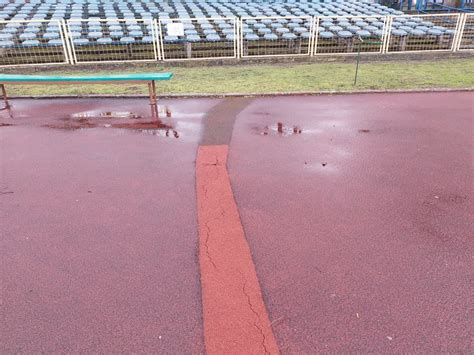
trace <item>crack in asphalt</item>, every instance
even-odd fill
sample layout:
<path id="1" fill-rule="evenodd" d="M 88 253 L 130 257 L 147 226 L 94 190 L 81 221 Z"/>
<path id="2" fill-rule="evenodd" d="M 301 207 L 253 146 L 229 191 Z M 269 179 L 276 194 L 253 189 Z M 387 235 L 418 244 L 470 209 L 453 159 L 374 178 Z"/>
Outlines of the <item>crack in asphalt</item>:
<path id="1" fill-rule="evenodd" d="M 211 231 L 209 226 L 208 226 L 207 222 L 205 222 L 206 234 L 205 244 L 206 254 L 209 260 L 216 270 L 217 270 L 217 267 L 215 263 L 211 257 L 209 249 L 209 244 L 210 235 Z"/>
<path id="2" fill-rule="evenodd" d="M 259 314 L 254 308 L 251 302 L 250 296 L 247 292 L 245 288 L 247 283 L 247 280 L 245 279 L 242 290 L 247 299 L 247 301 L 249 308 L 255 315 L 260 323 L 261 323 L 261 319 Z M 266 346 L 266 337 L 264 332 L 257 322 L 254 322 L 254 325 L 261 334 L 262 336 L 262 340 L 261 344 L 265 352 L 265 354 L 270 354 Z M 242 277 L 244 277 L 243 273 L 239 271 L 241 273 Z"/>

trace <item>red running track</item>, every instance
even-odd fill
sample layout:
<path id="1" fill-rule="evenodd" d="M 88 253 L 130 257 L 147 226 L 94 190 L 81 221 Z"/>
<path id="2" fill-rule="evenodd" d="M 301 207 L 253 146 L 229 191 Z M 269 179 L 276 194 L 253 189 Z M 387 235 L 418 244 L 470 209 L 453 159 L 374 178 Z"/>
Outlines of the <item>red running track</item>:
<path id="1" fill-rule="evenodd" d="M 430 94 L 401 94 L 267 98 L 257 99 L 238 116 L 234 130 L 229 159 L 229 173 L 248 241 L 251 248 L 275 335 L 282 353 L 415 352 L 474 352 L 472 340 L 474 319 L 472 306 L 474 266 L 473 149 L 473 93 L 434 93 Z M 278 122 L 283 122 L 282 133 L 278 133 Z"/>
<path id="2" fill-rule="evenodd" d="M 64 115 L 90 110 L 132 111 L 144 115 L 149 110 L 142 100 L 94 100 L 14 101 L 14 120 L 0 113 L 1 122 L 16 126 L 0 127 L 1 307 L 0 343 L 2 352 L 144 352 L 199 353 L 205 351 L 198 249 L 198 234 L 195 181 L 195 162 L 200 136 L 219 143 L 221 134 L 205 134 L 201 119 L 208 111 L 238 114 L 230 146 L 228 167 L 234 195 L 277 343 L 282 353 L 349 352 L 472 352 L 472 280 L 474 267 L 472 163 L 473 93 L 447 93 L 261 98 L 227 105 L 221 100 L 190 100 L 168 101 L 174 116 L 169 129 L 153 127 L 144 121 L 119 120 L 114 129 L 107 120 L 74 122 L 64 121 Z M 218 123 L 223 137 L 230 137 L 225 121 Z"/>

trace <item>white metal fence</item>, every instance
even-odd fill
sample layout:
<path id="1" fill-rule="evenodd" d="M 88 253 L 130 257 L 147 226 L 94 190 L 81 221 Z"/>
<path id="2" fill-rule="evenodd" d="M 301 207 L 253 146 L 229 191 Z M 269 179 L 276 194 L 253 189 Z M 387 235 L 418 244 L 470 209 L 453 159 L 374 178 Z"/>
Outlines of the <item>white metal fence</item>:
<path id="1" fill-rule="evenodd" d="M 455 47 L 455 42 L 456 36 L 459 31 L 460 18 L 460 14 L 435 14 L 431 15 L 412 15 L 394 16 L 390 18 L 389 27 L 388 40 L 386 46 L 387 53 L 396 52 L 412 52 L 435 51 L 453 51 Z"/>
<path id="2" fill-rule="evenodd" d="M 71 19 L 66 22 L 68 40 L 66 44 L 70 46 L 71 62 L 78 63 L 115 62 L 134 61 L 155 61 L 159 59 L 158 55 L 156 27 L 154 21 L 149 19 L 115 19 L 111 20 Z"/>
<path id="3" fill-rule="evenodd" d="M 38 65 L 43 64 L 47 65 L 56 64 L 65 64 L 69 62 L 69 56 L 67 50 L 63 22 L 56 20 L 30 20 L 26 21 L 19 20 L 15 21 L 0 21 L 0 66 L 19 65 Z"/>
<path id="4" fill-rule="evenodd" d="M 358 52 L 367 53 L 383 53 L 385 35 L 387 30 L 388 17 L 384 16 L 338 16 L 336 17 L 318 17 L 316 20 L 316 26 L 314 42 L 314 55 L 354 54 Z"/>
<path id="5" fill-rule="evenodd" d="M 209 59 L 228 58 L 237 58 L 238 54 L 237 22 L 236 18 L 190 18 L 188 19 L 161 19 L 158 21 L 159 33 L 159 39 L 161 51 L 161 57 L 164 61 L 175 60 Z"/>
<path id="6" fill-rule="evenodd" d="M 443 51 L 474 51 L 474 14 L 451 14 L 384 16 L 318 16 L 199 18 L 171 19 L 167 18 L 153 19 L 92 19 L 0 21 L 0 66 L 82 63 L 192 60 L 203 59 L 335 55 L 347 55 L 359 52 L 372 54 Z"/>
<path id="7" fill-rule="evenodd" d="M 314 24 L 314 18 L 309 16 L 289 16 L 285 17 L 242 17 L 240 21 L 240 52 L 242 58 L 251 57 L 280 56 L 309 56 L 311 52 Z"/>
<path id="8" fill-rule="evenodd" d="M 464 14 L 460 26 L 457 47 L 456 49 L 460 51 L 474 51 L 474 13 L 470 13 L 468 14 Z"/>

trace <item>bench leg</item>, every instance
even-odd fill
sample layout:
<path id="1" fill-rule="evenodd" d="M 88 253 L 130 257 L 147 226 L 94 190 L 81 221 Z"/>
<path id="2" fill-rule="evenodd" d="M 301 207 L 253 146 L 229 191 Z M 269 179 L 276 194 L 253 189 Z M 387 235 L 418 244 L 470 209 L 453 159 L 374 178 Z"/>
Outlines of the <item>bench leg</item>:
<path id="1" fill-rule="evenodd" d="M 149 97 L 151 109 L 152 117 L 157 119 L 159 118 L 158 111 L 157 98 L 156 93 L 156 89 L 155 82 L 154 80 L 148 83 L 149 93 Z"/>
<path id="2" fill-rule="evenodd" d="M 6 89 L 4 84 L 1 84 L 1 89 L 3 97 L 3 98 L 5 105 L 1 110 L 8 109 L 10 108 L 10 104 L 9 103 Z"/>

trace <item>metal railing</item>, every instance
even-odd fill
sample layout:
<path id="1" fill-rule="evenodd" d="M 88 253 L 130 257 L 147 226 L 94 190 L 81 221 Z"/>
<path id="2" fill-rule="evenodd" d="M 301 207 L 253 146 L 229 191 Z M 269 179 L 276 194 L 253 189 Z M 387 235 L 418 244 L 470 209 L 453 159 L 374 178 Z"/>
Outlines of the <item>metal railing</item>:
<path id="1" fill-rule="evenodd" d="M 294 56 L 353 55 L 359 52 L 374 54 L 443 51 L 474 51 L 474 14 L 450 14 L 383 16 L 323 16 L 253 17 L 157 19 L 92 19 L 0 21 L 0 66 L 64 64 L 186 60 Z"/>

